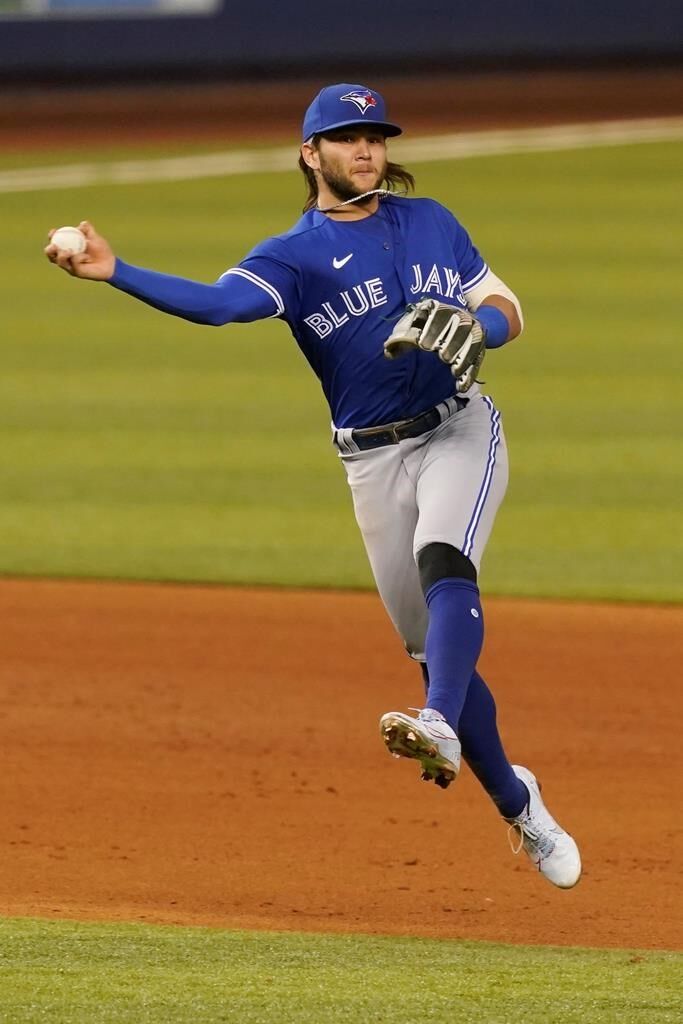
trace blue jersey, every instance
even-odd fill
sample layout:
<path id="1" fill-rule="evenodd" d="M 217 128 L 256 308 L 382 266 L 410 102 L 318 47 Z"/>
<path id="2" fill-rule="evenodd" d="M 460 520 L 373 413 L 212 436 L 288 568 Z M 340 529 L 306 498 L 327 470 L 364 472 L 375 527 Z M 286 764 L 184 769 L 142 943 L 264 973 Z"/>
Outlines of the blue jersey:
<path id="1" fill-rule="evenodd" d="M 336 427 L 364 427 L 410 418 L 454 395 L 454 380 L 449 367 L 431 354 L 417 350 L 393 361 L 384 357 L 383 344 L 406 305 L 425 296 L 465 308 L 467 292 L 481 281 L 488 269 L 464 228 L 446 208 L 431 199 L 409 199 L 391 195 L 383 197 L 375 214 L 355 221 L 333 220 L 317 210 L 307 211 L 290 231 L 260 243 L 238 266 L 229 269 L 212 287 L 130 267 L 118 261 L 112 284 L 166 311 L 206 324 L 277 317 L 285 321 L 322 385 Z"/>

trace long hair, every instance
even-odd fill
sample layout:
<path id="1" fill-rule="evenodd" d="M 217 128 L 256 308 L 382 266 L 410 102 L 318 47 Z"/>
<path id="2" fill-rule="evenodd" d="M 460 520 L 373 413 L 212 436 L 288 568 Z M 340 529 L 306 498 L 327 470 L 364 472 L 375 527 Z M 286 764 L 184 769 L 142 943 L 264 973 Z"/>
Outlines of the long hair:
<path id="1" fill-rule="evenodd" d="M 408 170 L 398 163 L 388 162 L 386 173 L 381 185 L 392 191 L 399 189 L 407 191 L 415 191 L 415 178 Z M 303 213 L 317 206 L 318 194 L 318 186 L 314 171 L 306 163 L 300 153 L 298 165 L 304 176 L 307 192 L 306 200 L 303 209 Z M 316 133 L 309 142 L 317 149 L 321 135 Z"/>

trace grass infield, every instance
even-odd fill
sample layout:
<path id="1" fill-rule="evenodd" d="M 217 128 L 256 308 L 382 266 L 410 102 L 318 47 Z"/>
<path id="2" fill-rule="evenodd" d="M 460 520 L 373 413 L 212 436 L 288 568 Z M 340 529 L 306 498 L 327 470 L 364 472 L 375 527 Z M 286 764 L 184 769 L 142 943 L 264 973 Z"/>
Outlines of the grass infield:
<path id="1" fill-rule="evenodd" d="M 4 329 L 0 332 L 2 432 L 0 450 L 0 573 L 363 587 L 372 585 L 344 477 L 329 441 L 329 416 L 317 384 L 284 325 L 272 322 L 213 330 L 159 314 L 104 285 L 73 281 L 44 262 L 41 249 L 47 228 L 89 217 L 129 261 L 210 282 L 263 237 L 289 228 L 301 204 L 301 184 L 295 172 L 184 182 L 128 185 L 0 195 L 0 219 L 14 242 L 0 281 Z M 525 338 L 489 356 L 483 369 L 488 391 L 502 410 L 511 454 L 511 483 L 484 562 L 483 585 L 487 593 L 666 601 L 683 598 L 683 557 L 675 542 L 679 472 L 681 349 L 677 329 L 681 264 L 675 234 L 683 145 L 661 143 L 415 165 L 420 191 L 449 205 L 471 231 L 487 259 L 522 297 L 526 315 Z M 54 154 L 42 154 L 41 163 L 57 162 Z"/>
<path id="2" fill-rule="evenodd" d="M 129 1024 L 217 1024 L 222 1021 L 243 1024 L 346 1024 L 350 1021 L 394 1024 L 510 1024 L 519 1020 L 529 1024 L 678 1024 L 683 1008 L 680 986 L 683 957 L 680 953 L 513 946 L 404 938 L 229 931 L 138 925 L 110 925 L 0 919 L 0 1019 L 15 1024 L 32 1024 L 48 1020 L 53 1024 Z"/>

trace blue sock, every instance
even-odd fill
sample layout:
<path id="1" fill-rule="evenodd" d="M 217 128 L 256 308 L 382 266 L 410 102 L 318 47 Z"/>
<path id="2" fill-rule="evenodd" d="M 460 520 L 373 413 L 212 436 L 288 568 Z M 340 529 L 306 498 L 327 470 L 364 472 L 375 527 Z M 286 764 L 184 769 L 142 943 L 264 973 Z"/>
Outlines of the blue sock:
<path id="1" fill-rule="evenodd" d="M 445 578 L 434 583 L 426 592 L 426 600 L 429 610 L 429 623 L 426 638 L 425 651 L 429 676 L 427 706 L 440 712 L 456 732 L 468 689 L 483 643 L 483 618 L 478 588 L 474 582 L 461 578 Z"/>
<path id="2" fill-rule="evenodd" d="M 510 818 L 518 815 L 528 803 L 529 794 L 525 785 L 515 774 L 505 754 L 497 726 L 495 701 L 486 683 L 478 673 L 474 672 L 467 691 L 467 695 L 460 718 L 458 735 L 461 742 L 463 756 L 471 769 L 504 817 Z"/>
<path id="3" fill-rule="evenodd" d="M 509 818 L 517 816 L 528 803 L 529 793 L 523 782 L 517 778 L 505 754 L 497 726 L 496 706 L 493 696 L 482 677 L 475 671 L 470 682 L 459 722 L 459 735 L 464 759 L 496 805 L 502 816 Z M 426 665 L 420 664 L 426 695 L 429 691 L 429 671 Z"/>

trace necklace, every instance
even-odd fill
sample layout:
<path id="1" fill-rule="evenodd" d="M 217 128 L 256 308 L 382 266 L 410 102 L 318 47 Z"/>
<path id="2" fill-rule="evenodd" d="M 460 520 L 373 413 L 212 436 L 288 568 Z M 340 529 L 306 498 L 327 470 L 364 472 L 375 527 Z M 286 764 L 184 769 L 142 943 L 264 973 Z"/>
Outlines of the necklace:
<path id="1" fill-rule="evenodd" d="M 380 199 L 385 198 L 390 195 L 405 195 L 407 191 L 395 192 L 391 192 L 390 190 L 382 188 L 377 188 L 368 191 L 360 195 L 338 203 L 327 208 L 322 208 L 318 207 L 318 212 L 325 213 L 340 209 L 349 205 L 363 200 L 373 195 L 378 195 Z"/>

